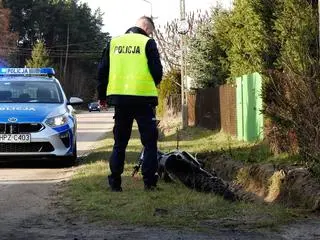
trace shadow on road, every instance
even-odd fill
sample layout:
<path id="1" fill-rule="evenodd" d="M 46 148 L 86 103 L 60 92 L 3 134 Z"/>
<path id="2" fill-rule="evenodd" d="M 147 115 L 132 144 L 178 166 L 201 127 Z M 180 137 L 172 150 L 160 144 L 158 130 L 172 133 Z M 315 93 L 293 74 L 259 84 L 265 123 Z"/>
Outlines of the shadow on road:
<path id="1" fill-rule="evenodd" d="M 8 168 L 31 169 L 51 168 L 53 169 L 58 168 L 56 169 L 69 167 L 71 168 L 70 164 L 65 164 L 67 163 L 62 160 L 58 159 L 54 160 L 40 160 L 28 159 L 25 159 L 21 160 L 0 160 L 0 168 Z M 78 160 L 73 166 L 79 165 L 79 161 Z"/>

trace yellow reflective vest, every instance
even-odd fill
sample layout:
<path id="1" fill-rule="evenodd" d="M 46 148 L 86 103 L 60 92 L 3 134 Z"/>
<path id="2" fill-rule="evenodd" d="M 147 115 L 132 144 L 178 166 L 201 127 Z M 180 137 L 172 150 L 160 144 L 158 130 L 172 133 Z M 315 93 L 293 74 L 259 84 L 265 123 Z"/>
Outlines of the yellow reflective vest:
<path id="1" fill-rule="evenodd" d="M 150 38 L 141 34 L 134 33 L 130 33 L 112 39 L 110 45 L 110 61 L 109 78 L 107 90 L 107 96 L 116 95 L 149 96 L 157 96 L 158 94 L 153 78 L 149 71 L 147 59 L 145 51 L 147 42 Z"/>

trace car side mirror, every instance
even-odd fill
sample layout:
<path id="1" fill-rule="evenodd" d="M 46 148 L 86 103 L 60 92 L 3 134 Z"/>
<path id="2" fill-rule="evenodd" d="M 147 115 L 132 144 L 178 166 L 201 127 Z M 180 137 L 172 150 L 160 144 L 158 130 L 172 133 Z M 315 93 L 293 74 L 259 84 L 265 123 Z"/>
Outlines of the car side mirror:
<path id="1" fill-rule="evenodd" d="M 83 102 L 84 101 L 80 98 L 76 97 L 70 97 L 70 98 L 67 104 L 73 106 L 77 105 L 81 105 Z"/>

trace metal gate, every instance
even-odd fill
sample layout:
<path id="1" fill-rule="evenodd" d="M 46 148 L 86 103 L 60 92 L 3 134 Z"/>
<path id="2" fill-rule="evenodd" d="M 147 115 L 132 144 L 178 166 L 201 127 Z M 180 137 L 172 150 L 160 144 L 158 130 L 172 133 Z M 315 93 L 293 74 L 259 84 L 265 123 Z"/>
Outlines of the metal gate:
<path id="1" fill-rule="evenodd" d="M 236 89 L 237 115 L 237 135 L 239 140 L 252 141 L 263 139 L 263 115 L 261 111 L 262 109 L 262 98 L 261 94 L 262 86 L 262 79 L 260 73 L 252 73 L 254 74 L 244 75 L 241 77 L 236 78 L 237 90 Z"/>

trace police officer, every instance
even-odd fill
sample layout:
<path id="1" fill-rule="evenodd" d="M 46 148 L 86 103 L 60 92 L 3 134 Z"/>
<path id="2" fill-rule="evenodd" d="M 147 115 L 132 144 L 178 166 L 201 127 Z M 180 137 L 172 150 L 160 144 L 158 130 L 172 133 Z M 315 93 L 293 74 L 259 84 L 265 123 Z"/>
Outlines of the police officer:
<path id="1" fill-rule="evenodd" d="M 157 183 L 157 170 L 158 166 L 157 157 L 157 147 L 158 133 L 156 125 L 155 111 L 154 110 L 158 103 L 157 86 L 162 79 L 163 71 L 156 42 L 150 37 L 155 28 L 154 24 L 151 18 L 144 16 L 137 20 L 136 26 L 131 28 L 123 35 L 113 38 L 107 45 L 103 52 L 98 69 L 98 84 L 97 88 L 99 103 L 103 109 L 109 106 L 115 106 L 114 125 L 113 131 L 114 137 L 114 144 L 109 163 L 111 174 L 107 177 L 112 191 L 122 191 L 121 182 L 121 175 L 124 169 L 125 153 L 127 145 L 131 135 L 133 120 L 135 119 L 137 123 L 142 143 L 144 147 L 144 160 L 142 166 L 142 172 L 145 190 L 152 190 L 156 189 Z"/>

